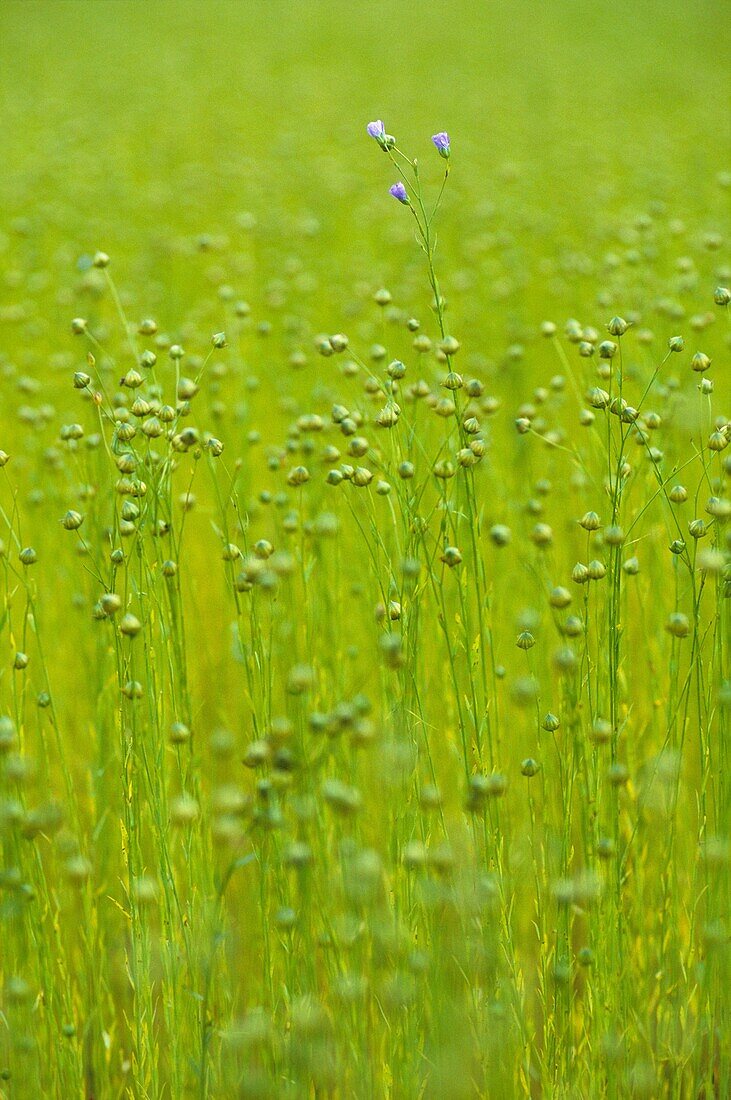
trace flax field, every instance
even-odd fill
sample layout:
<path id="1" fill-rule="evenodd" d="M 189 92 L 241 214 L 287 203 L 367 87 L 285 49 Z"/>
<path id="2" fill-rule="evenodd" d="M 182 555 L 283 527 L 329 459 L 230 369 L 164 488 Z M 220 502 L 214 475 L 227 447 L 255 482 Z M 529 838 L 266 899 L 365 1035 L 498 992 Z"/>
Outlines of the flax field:
<path id="1" fill-rule="evenodd" d="M 714 1100 L 731 1096 L 731 254 L 731 55 L 727 14 L 708 0 L 374 3 L 278 0 L 2 0 L 0 33 L 0 1098 L 78 1100 Z"/>

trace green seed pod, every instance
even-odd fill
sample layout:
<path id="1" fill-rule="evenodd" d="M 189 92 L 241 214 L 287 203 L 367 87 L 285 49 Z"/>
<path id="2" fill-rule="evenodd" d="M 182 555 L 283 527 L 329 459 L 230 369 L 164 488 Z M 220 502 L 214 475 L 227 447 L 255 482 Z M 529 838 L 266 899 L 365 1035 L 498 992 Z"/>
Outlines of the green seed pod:
<path id="1" fill-rule="evenodd" d="M 666 631 L 674 637 L 681 639 L 687 637 L 690 632 L 690 624 L 688 618 L 685 614 L 678 612 L 674 612 L 669 616 L 665 626 Z"/>
<path id="2" fill-rule="evenodd" d="M 360 466 L 354 470 L 352 480 L 353 484 L 358 487 L 365 487 L 369 485 L 373 479 L 373 473 L 365 467 Z"/>
<path id="3" fill-rule="evenodd" d="M 599 346 L 598 351 L 600 359 L 610 360 L 614 358 L 617 350 L 617 345 L 612 341 L 603 341 Z"/>
<path id="4" fill-rule="evenodd" d="M 610 546 L 620 546 L 624 543 L 625 537 L 624 530 L 619 526 L 614 526 L 610 525 L 605 528 L 604 533 L 604 542 Z"/>
<path id="5" fill-rule="evenodd" d="M 535 759 L 528 757 L 521 762 L 521 774 L 527 778 L 532 778 L 536 776 L 540 770 L 540 764 Z"/>
<path id="6" fill-rule="evenodd" d="M 589 737 L 592 742 L 599 745 L 607 744 L 612 739 L 612 727 L 610 722 L 603 718 L 596 718 L 593 722 L 589 733 Z"/>
<path id="7" fill-rule="evenodd" d="M 386 666 L 393 670 L 397 670 L 404 666 L 404 658 L 401 635 L 394 633 L 383 634 L 379 642 Z"/>
<path id="8" fill-rule="evenodd" d="M 91 384 L 91 377 L 87 374 L 81 371 L 76 371 L 73 376 L 73 382 L 74 388 L 81 390 L 85 389 Z"/>
<path id="9" fill-rule="evenodd" d="M 669 499 L 674 503 L 684 503 L 688 498 L 688 493 L 686 488 L 681 485 L 676 485 L 670 490 Z"/>
<path id="10" fill-rule="evenodd" d="M 459 341 L 452 336 L 445 336 L 438 344 L 438 349 L 446 356 L 455 356 L 460 349 L 461 345 Z"/>
<path id="11" fill-rule="evenodd" d="M 622 566 L 623 571 L 626 575 L 633 576 L 639 574 L 640 565 L 637 557 L 631 557 L 626 559 Z"/>
<path id="12" fill-rule="evenodd" d="M 577 584 L 584 584 L 590 579 L 588 567 L 583 563 L 577 562 L 572 570 L 572 581 Z"/>
<path id="13" fill-rule="evenodd" d="M 458 548 L 451 546 L 446 548 L 440 557 L 440 560 L 450 568 L 452 568 L 458 565 L 462 562 L 462 554 Z"/>
<path id="14" fill-rule="evenodd" d="M 555 732 L 560 727 L 560 721 L 558 717 L 552 713 L 548 712 L 545 716 L 542 723 L 542 728 L 548 732 Z"/>
<path id="15" fill-rule="evenodd" d="M 610 397 L 607 391 L 598 387 L 594 387 L 587 392 L 586 399 L 588 404 L 595 409 L 604 409 L 608 407 L 610 403 Z"/>
<path id="16" fill-rule="evenodd" d="M 671 544 L 669 548 L 671 553 L 677 556 L 682 555 L 686 549 L 686 545 L 684 541 L 680 539 L 675 539 Z"/>
<path id="17" fill-rule="evenodd" d="M 121 380 L 121 385 L 125 386 L 126 388 L 133 389 L 139 388 L 143 383 L 143 379 L 139 372 L 133 369 L 130 369 Z"/>
<path id="18" fill-rule="evenodd" d="M 291 469 L 287 478 L 287 483 L 292 486 L 297 487 L 301 486 L 310 480 L 310 474 L 307 468 L 303 466 L 298 466 Z"/>
<path id="19" fill-rule="evenodd" d="M 720 520 L 727 520 L 731 515 L 731 500 L 715 497 L 709 498 L 706 507 L 706 513 Z"/>
<path id="20" fill-rule="evenodd" d="M 481 458 L 469 447 L 460 449 L 457 453 L 457 462 L 460 468 L 467 469 L 472 468 L 478 464 Z"/>
<path id="21" fill-rule="evenodd" d="M 66 530 L 73 531 L 78 530 L 82 524 L 84 517 L 76 511 L 70 510 L 69 509 L 61 521 L 62 525 Z"/>
<path id="22" fill-rule="evenodd" d="M 578 521 L 580 526 L 587 531 L 595 531 L 599 529 L 601 525 L 601 521 L 599 515 L 593 511 L 589 511 Z"/>
<path id="23" fill-rule="evenodd" d="M 81 335 L 86 333 L 88 323 L 86 319 L 80 318 L 74 318 L 71 322 L 71 330 L 74 335 Z"/>
<path id="24" fill-rule="evenodd" d="M 31 547 L 28 547 L 21 550 L 19 554 L 19 559 L 22 564 L 27 567 L 36 563 L 38 559 L 35 549 Z"/>
<path id="25" fill-rule="evenodd" d="M 113 616 L 119 611 L 122 605 L 122 601 L 118 594 L 112 592 L 108 592 L 103 594 L 100 600 L 100 605 L 103 611 L 106 616 Z"/>
<path id="26" fill-rule="evenodd" d="M 614 839 L 609 837 L 601 837 L 597 843 L 597 854 L 600 859 L 607 860 L 613 858 L 616 852 L 616 845 Z"/>
<path id="27" fill-rule="evenodd" d="M 119 631 L 124 635 L 133 638 L 139 633 L 142 628 L 142 624 L 138 618 L 129 612 L 122 619 L 119 626 Z"/>
<path id="28" fill-rule="evenodd" d="M 727 306 L 731 301 L 731 289 L 721 286 L 717 286 L 714 292 L 714 303 L 720 306 Z"/>
<path id="29" fill-rule="evenodd" d="M 595 415 L 590 409 L 582 409 L 579 414 L 579 422 L 581 427 L 590 427 L 595 421 Z"/>
<path id="30" fill-rule="evenodd" d="M 551 607 L 559 609 L 563 609 L 569 606 L 572 601 L 572 596 L 569 590 L 562 586 L 554 587 L 549 595 L 549 602 Z"/>
<path id="31" fill-rule="evenodd" d="M 728 444 L 728 439 L 726 434 L 723 430 L 719 430 L 713 432 L 709 438 L 708 443 L 708 447 L 711 451 L 718 452 L 722 451 Z"/>
<path id="32" fill-rule="evenodd" d="M 363 457 L 368 453 L 370 446 L 367 438 L 360 436 L 355 436 L 350 441 L 348 448 L 348 453 L 350 457 Z"/>
<path id="33" fill-rule="evenodd" d="M 683 336 L 674 336 L 669 339 L 668 344 L 669 350 L 675 353 L 679 353 L 683 351 L 685 346 Z"/>
<path id="34" fill-rule="evenodd" d="M 537 523 L 532 529 L 530 537 L 532 542 L 539 547 L 547 547 L 551 545 L 553 541 L 553 531 L 551 527 L 544 523 Z"/>
<path id="35" fill-rule="evenodd" d="M 582 620 L 579 616 L 569 615 L 566 619 L 561 629 L 564 635 L 570 637 L 576 637 L 581 636 L 584 632 L 584 625 Z"/>
<path id="36" fill-rule="evenodd" d="M 595 351 L 595 347 L 594 344 L 587 341 L 582 340 L 578 346 L 579 355 L 585 358 L 589 358 L 593 356 Z"/>
<path id="37" fill-rule="evenodd" d="M 607 326 L 607 329 L 611 335 L 620 337 L 625 334 L 629 326 L 627 322 L 621 317 L 613 317 Z"/>
<path id="38" fill-rule="evenodd" d="M 596 581 L 603 579 L 606 575 L 606 568 L 603 562 L 597 559 L 593 559 L 589 564 L 587 568 L 589 580 Z"/>
<path id="39" fill-rule="evenodd" d="M 151 369 L 157 364 L 157 356 L 152 350 L 144 350 L 140 357 L 140 365 L 146 369 Z"/>
<path id="40" fill-rule="evenodd" d="M 691 536 L 695 539 L 700 539 L 706 536 L 708 532 L 707 524 L 701 519 L 694 519 L 688 523 L 688 529 Z"/>
<path id="41" fill-rule="evenodd" d="M 535 639 L 533 635 L 530 631 L 524 630 L 518 636 L 516 642 L 517 647 L 523 650 L 530 650 L 535 644 Z"/>
<path id="42" fill-rule="evenodd" d="M 698 351 L 691 359 L 691 369 L 696 372 L 701 373 L 709 369 L 712 361 L 708 356 Z"/>
<path id="43" fill-rule="evenodd" d="M 24 652 L 18 651 L 15 655 L 13 668 L 16 670 L 21 671 L 25 670 L 28 666 L 30 659 Z"/>
<path id="44" fill-rule="evenodd" d="M 415 468 L 412 462 L 404 461 L 399 464 L 397 471 L 399 476 L 402 480 L 408 480 L 414 477 L 415 473 Z"/>
<path id="45" fill-rule="evenodd" d="M 124 551 L 120 548 L 115 548 L 110 555 L 110 562 L 115 565 L 118 566 L 124 563 Z"/>
<path id="46" fill-rule="evenodd" d="M 448 460 L 442 460 L 437 462 L 433 468 L 434 476 L 441 480 L 447 480 L 455 476 L 456 470 L 454 464 Z"/>
<path id="47" fill-rule="evenodd" d="M 320 789 L 324 800 L 335 813 L 343 817 L 352 817 L 359 811 L 362 805 L 362 796 L 356 788 L 349 786 L 341 781 L 333 778 L 325 781 Z"/>
<path id="48" fill-rule="evenodd" d="M 608 768 L 607 773 L 607 778 L 610 785 L 617 787 L 626 785 L 629 779 L 629 772 L 627 766 L 621 763 L 615 763 Z"/>
<path id="49" fill-rule="evenodd" d="M 491 527 L 489 532 L 491 540 L 496 547 L 506 547 L 510 542 L 513 534 L 508 526 L 500 524 L 496 524 Z"/>
<path id="50" fill-rule="evenodd" d="M 464 383 L 461 375 L 455 372 L 450 371 L 446 376 L 442 383 L 443 387 L 450 391 L 455 391 L 461 389 Z"/>
<path id="51" fill-rule="evenodd" d="M 191 732 L 188 726 L 182 722 L 177 721 L 171 724 L 169 731 L 169 741 L 173 744 L 182 744 L 188 742 L 191 737 Z"/>
<path id="52" fill-rule="evenodd" d="M 106 268 L 110 262 L 110 257 L 104 251 L 97 251 L 92 259 L 92 263 L 95 268 L 102 269 Z"/>

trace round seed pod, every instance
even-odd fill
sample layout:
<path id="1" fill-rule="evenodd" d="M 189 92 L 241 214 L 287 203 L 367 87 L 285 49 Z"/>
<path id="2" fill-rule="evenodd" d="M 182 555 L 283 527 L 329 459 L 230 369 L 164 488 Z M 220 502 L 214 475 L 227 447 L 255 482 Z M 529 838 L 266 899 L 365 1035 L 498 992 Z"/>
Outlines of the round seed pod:
<path id="1" fill-rule="evenodd" d="M 607 391 L 598 387 L 591 388 L 586 396 L 587 403 L 594 409 L 606 409 L 610 403 L 610 398 Z"/>
<path id="2" fill-rule="evenodd" d="M 639 559 L 633 556 L 625 560 L 622 566 L 623 571 L 626 575 L 633 576 L 639 574 L 640 566 Z"/>
<path id="3" fill-rule="evenodd" d="M 549 602 L 551 607 L 558 609 L 563 609 L 569 606 L 572 601 L 572 596 L 569 590 L 561 586 L 553 588 L 549 596 Z"/>
<path id="4" fill-rule="evenodd" d="M 606 360 L 610 360 L 614 358 L 617 350 L 617 344 L 612 341 L 603 341 L 598 348 L 599 357 Z"/>
<path id="5" fill-rule="evenodd" d="M 629 780 L 629 772 L 627 766 L 622 763 L 615 763 L 608 768 L 607 773 L 607 778 L 609 783 L 613 786 L 618 787 L 626 785 Z"/>
<path id="6" fill-rule="evenodd" d="M 625 534 L 621 526 L 613 525 L 605 527 L 604 534 L 604 542 L 610 546 L 618 546 L 622 545 L 625 539 Z"/>
<path id="7" fill-rule="evenodd" d="M 590 579 L 588 567 L 583 562 L 577 562 L 572 569 L 572 581 L 577 584 L 584 584 Z"/>
<path id="8" fill-rule="evenodd" d="M 492 543 L 497 547 L 505 547 L 511 542 L 512 534 L 510 528 L 502 524 L 495 524 L 490 529 L 489 533 Z"/>
<path id="9" fill-rule="evenodd" d="M 708 532 L 707 526 L 704 520 L 700 519 L 694 519 L 688 523 L 688 529 L 691 537 L 697 540 L 706 536 Z"/>
<path id="10" fill-rule="evenodd" d="M 453 568 L 462 562 L 462 554 L 458 548 L 450 546 L 446 548 L 440 557 L 440 560 L 450 568 Z"/>
<path id="11" fill-rule="evenodd" d="M 191 732 L 189 728 L 184 722 L 176 721 L 171 724 L 168 735 L 169 740 L 171 744 L 178 745 L 183 744 L 191 740 Z"/>
<path id="12" fill-rule="evenodd" d="M 611 335 L 620 337 L 625 334 L 629 326 L 627 322 L 622 317 L 613 317 L 607 326 L 607 329 Z"/>
<path id="13" fill-rule="evenodd" d="M 589 580 L 597 581 L 603 579 L 606 575 L 606 567 L 602 561 L 595 559 L 589 562 L 587 569 Z"/>
<path id="14" fill-rule="evenodd" d="M 548 712 L 545 716 L 542 723 L 542 728 L 548 732 L 555 732 L 560 727 L 560 721 L 558 717 L 552 713 Z"/>
<path id="15" fill-rule="evenodd" d="M 443 387 L 451 391 L 455 391 L 461 389 L 464 385 L 463 380 L 461 375 L 455 372 L 450 371 L 446 376 L 442 383 Z"/>
<path id="16" fill-rule="evenodd" d="M 687 637 L 690 632 L 690 624 L 688 618 L 685 614 L 678 612 L 674 612 L 669 616 L 665 625 L 665 629 L 671 636 L 681 639 Z"/>
<path id="17" fill-rule="evenodd" d="M 100 600 L 100 604 L 105 615 L 112 616 L 120 610 L 122 602 L 120 596 L 113 592 L 108 592 L 103 594 Z"/>
<path id="18" fill-rule="evenodd" d="M 607 744 L 611 740 L 612 734 L 612 727 L 610 722 L 606 719 L 599 717 L 593 721 L 589 734 L 589 737 L 592 742 L 599 745 Z"/>
<path id="19" fill-rule="evenodd" d="M 38 559 L 35 549 L 31 547 L 26 547 L 19 552 L 19 559 L 21 564 L 27 567 L 36 563 Z"/>
<path id="20" fill-rule="evenodd" d="M 79 529 L 83 522 L 84 517 L 78 512 L 73 510 L 66 511 L 66 513 L 61 522 L 65 530 L 74 531 Z"/>
<path id="21" fill-rule="evenodd" d="M 527 778 L 532 778 L 536 776 L 540 770 L 540 764 L 535 759 L 528 757 L 521 762 L 521 774 Z"/>
<path id="22" fill-rule="evenodd" d="M 290 486 L 298 487 L 303 485 L 310 480 L 310 475 L 308 469 L 304 466 L 298 466 L 289 471 L 287 482 Z"/>
<path id="23" fill-rule="evenodd" d="M 533 635 L 530 631 L 525 630 L 520 633 L 516 641 L 517 647 L 526 651 L 532 648 L 535 644 L 535 639 Z"/>
<path id="24" fill-rule="evenodd" d="M 712 361 L 708 356 L 698 351 L 691 359 L 691 369 L 696 372 L 701 373 L 709 369 Z"/>
<path id="25" fill-rule="evenodd" d="M 553 531 L 551 527 L 544 523 L 537 523 L 531 531 L 531 540 L 537 547 L 546 547 L 551 545 L 553 541 Z"/>
<path id="26" fill-rule="evenodd" d="M 71 330 L 74 335 L 81 335 L 86 333 L 88 324 L 87 320 L 83 318 L 74 318 L 71 322 Z"/>
<path id="27" fill-rule="evenodd" d="M 128 637 L 133 638 L 138 634 L 142 628 L 142 624 L 138 618 L 129 612 L 122 619 L 119 626 L 120 633 Z"/>
<path id="28" fill-rule="evenodd" d="M 579 521 L 579 525 L 587 531 L 595 531 L 599 529 L 601 525 L 600 518 L 597 513 L 593 511 L 588 511 Z"/>
<path id="29" fill-rule="evenodd" d="M 668 344 L 669 350 L 674 353 L 679 353 L 683 351 L 685 346 L 683 336 L 674 336 L 669 339 Z"/>
<path id="30" fill-rule="evenodd" d="M 678 484 L 672 488 L 669 493 L 669 499 L 674 503 L 684 503 L 688 498 L 688 493 L 686 488 L 682 485 Z"/>

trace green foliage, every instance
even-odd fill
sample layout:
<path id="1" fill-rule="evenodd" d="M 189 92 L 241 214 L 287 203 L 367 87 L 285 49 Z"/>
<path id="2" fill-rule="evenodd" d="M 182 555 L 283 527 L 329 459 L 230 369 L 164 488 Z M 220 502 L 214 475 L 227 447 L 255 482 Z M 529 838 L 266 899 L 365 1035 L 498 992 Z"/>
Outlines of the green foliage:
<path id="1" fill-rule="evenodd" d="M 431 1097 L 722 1097 L 730 1079 L 730 540 L 728 170 L 718 7 L 706 4 L 423 5 L 105 3 L 6 1 L 0 8 L 0 150 L 0 1080 L 0 1098 Z M 380 116 L 396 139 L 372 142 L 364 127 Z"/>

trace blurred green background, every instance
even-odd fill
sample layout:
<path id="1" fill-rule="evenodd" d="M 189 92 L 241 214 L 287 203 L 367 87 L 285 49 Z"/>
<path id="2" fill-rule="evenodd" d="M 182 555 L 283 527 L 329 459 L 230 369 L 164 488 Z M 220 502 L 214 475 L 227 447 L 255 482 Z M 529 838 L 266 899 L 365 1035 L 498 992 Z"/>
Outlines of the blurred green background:
<path id="1" fill-rule="evenodd" d="M 243 280 L 250 298 L 277 274 L 294 241 L 314 284 L 308 302 L 314 326 L 332 328 L 357 279 L 391 283 L 414 258 L 411 230 L 385 192 L 391 175 L 364 133 L 368 120 L 381 117 L 409 153 L 431 159 L 430 134 L 445 127 L 453 135 L 453 191 L 445 206 L 443 231 L 453 270 L 491 247 L 479 235 L 527 230 L 528 234 L 488 265 L 479 308 L 466 304 L 468 276 L 452 285 L 451 305 L 481 325 L 493 293 L 510 304 L 500 324 L 540 315 L 535 299 L 574 283 L 575 310 L 586 304 L 580 271 L 562 271 L 561 255 L 578 251 L 592 259 L 614 245 L 620 219 L 660 200 L 694 232 L 718 232 L 729 194 L 717 185 L 718 172 L 729 166 L 729 31 L 720 6 L 712 2 L 510 3 L 279 3 L 132 3 L 122 0 L 45 2 L 6 0 L 0 7 L 0 103 L 3 121 L 0 197 L 4 235 L 19 217 L 30 221 L 38 265 L 62 285 L 78 254 L 102 247 L 112 254 L 121 284 L 149 279 L 146 307 L 165 305 L 178 320 L 200 296 L 203 262 L 184 253 L 180 236 L 210 234 L 246 241 Z"/>

